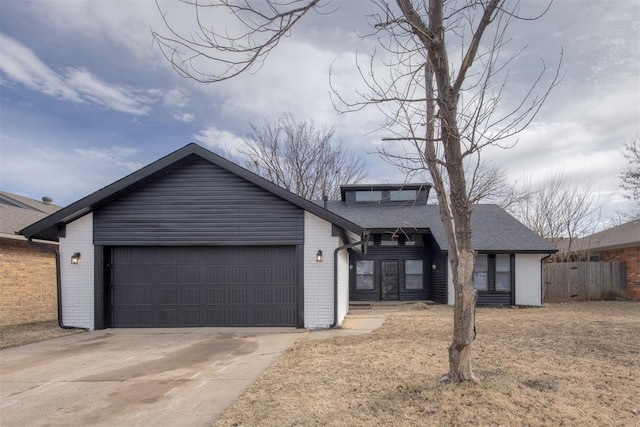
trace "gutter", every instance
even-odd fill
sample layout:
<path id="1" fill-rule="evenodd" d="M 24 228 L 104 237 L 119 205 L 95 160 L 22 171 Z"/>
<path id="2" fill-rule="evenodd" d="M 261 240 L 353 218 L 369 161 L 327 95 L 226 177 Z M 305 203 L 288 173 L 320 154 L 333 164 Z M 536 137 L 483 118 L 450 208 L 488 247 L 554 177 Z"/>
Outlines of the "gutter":
<path id="1" fill-rule="evenodd" d="M 45 251 L 55 254 L 56 272 L 56 280 L 57 302 L 57 318 L 58 326 L 62 329 L 76 329 L 76 328 L 64 325 L 63 321 L 62 312 L 62 297 L 60 263 L 60 255 L 58 250 L 49 247 L 43 244 L 41 244 L 32 240 L 32 236 L 28 238 L 28 243 L 33 246 Z"/>
<path id="2" fill-rule="evenodd" d="M 333 254 L 334 270 L 334 305 L 333 303 L 334 320 L 330 327 L 331 329 L 336 327 L 338 320 L 338 255 L 339 251 L 343 250 L 347 250 L 356 246 L 361 245 L 366 246 L 369 239 L 369 234 L 370 233 L 366 232 L 363 238 L 359 241 L 340 246 L 335 249 Z"/>

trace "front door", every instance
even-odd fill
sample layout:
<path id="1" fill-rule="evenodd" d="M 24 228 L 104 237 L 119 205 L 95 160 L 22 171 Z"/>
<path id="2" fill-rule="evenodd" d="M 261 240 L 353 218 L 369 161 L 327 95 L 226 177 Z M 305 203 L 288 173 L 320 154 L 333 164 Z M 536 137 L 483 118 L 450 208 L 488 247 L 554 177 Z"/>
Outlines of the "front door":
<path id="1" fill-rule="evenodd" d="M 398 261 L 396 260 L 381 261 L 381 275 L 380 279 L 381 283 L 381 300 L 399 300 L 399 284 Z"/>

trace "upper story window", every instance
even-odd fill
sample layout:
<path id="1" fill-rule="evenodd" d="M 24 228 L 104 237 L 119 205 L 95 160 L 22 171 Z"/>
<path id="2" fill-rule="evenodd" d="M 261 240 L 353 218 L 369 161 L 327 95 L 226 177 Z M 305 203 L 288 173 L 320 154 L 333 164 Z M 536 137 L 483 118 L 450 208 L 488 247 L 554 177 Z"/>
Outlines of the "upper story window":
<path id="1" fill-rule="evenodd" d="M 416 199 L 416 190 L 398 190 L 394 191 L 390 191 L 389 193 L 389 197 L 390 201 L 411 201 Z"/>
<path id="2" fill-rule="evenodd" d="M 358 202 L 380 202 L 382 199 L 382 191 L 355 191 L 355 200 Z"/>
<path id="3" fill-rule="evenodd" d="M 379 205 L 402 206 L 421 206 L 427 204 L 428 195 L 430 187 L 428 184 L 392 184 L 362 185 L 354 184 L 341 187 L 341 197 L 343 202 L 347 205 Z"/>

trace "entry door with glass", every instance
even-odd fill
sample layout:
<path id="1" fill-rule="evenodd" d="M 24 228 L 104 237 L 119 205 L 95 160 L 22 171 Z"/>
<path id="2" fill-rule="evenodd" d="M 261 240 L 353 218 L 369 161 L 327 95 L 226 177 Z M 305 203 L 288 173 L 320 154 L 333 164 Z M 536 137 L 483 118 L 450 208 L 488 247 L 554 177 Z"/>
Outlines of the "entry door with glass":
<path id="1" fill-rule="evenodd" d="M 380 278 L 381 288 L 381 300 L 399 300 L 399 285 L 398 260 L 388 260 L 386 261 L 381 261 L 381 274 Z"/>

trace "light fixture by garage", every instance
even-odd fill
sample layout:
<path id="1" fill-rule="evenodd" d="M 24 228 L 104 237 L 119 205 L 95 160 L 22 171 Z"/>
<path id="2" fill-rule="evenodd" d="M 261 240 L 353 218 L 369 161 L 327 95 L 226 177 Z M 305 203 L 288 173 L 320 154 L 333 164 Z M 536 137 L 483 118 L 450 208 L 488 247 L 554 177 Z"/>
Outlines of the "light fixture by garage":
<path id="1" fill-rule="evenodd" d="M 80 252 L 75 252 L 71 257 L 71 264 L 78 265 L 76 264 L 80 264 L 81 256 Z"/>

